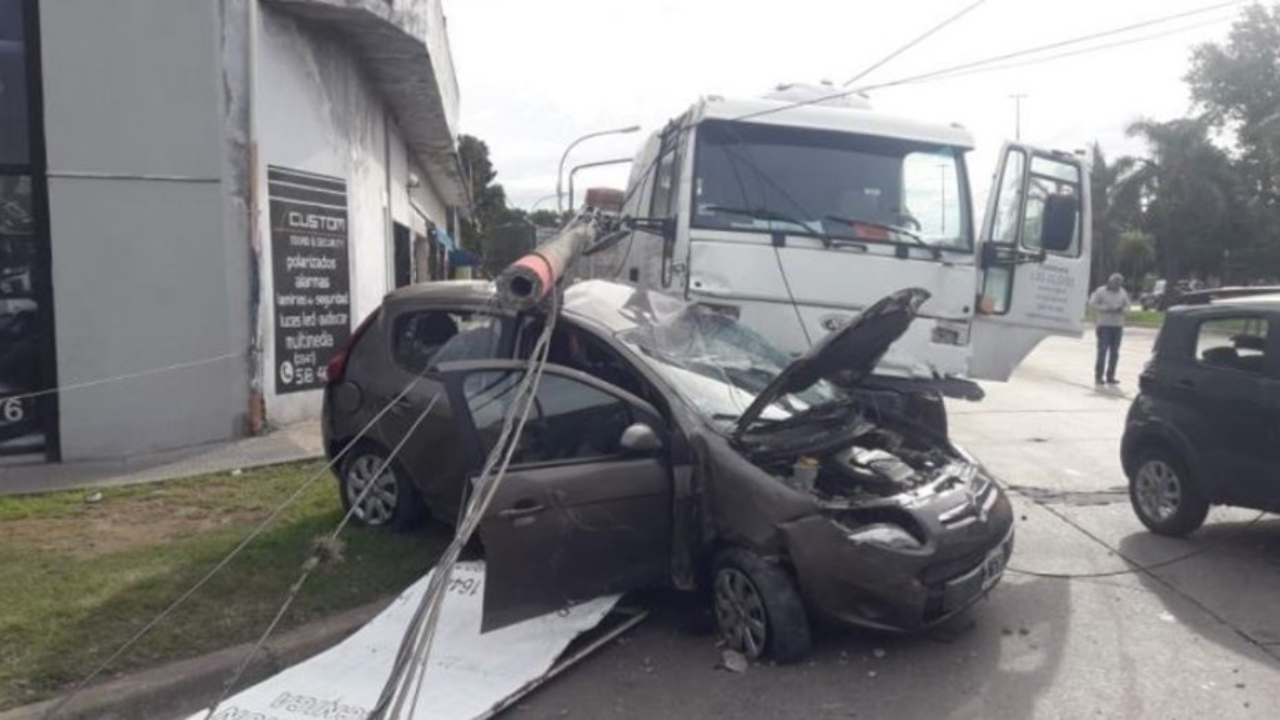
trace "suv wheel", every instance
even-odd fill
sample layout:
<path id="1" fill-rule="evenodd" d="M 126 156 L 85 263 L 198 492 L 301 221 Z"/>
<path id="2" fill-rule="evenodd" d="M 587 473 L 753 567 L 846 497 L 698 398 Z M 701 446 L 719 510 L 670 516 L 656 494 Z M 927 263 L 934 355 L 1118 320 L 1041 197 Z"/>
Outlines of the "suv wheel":
<path id="1" fill-rule="evenodd" d="M 1135 513 L 1145 526 L 1157 534 L 1178 537 L 1185 536 L 1201 526 L 1207 515 L 1209 503 L 1189 481 L 1189 474 L 1182 460 L 1165 449 L 1158 447 L 1142 452 L 1130 482 L 1130 499 Z"/>
<path id="2" fill-rule="evenodd" d="M 344 511 L 352 512 L 353 520 L 359 524 L 373 528 L 390 528 L 403 531 L 415 527 L 423 517 L 425 507 L 417 490 L 394 463 L 388 463 L 386 454 L 379 449 L 365 446 L 357 449 L 343 464 L 340 479 L 341 498 Z"/>
<path id="3" fill-rule="evenodd" d="M 718 629 L 727 646 L 756 661 L 767 654 L 780 663 L 795 662 L 808 655 L 811 647 L 810 629 L 802 601 L 789 575 L 780 567 L 744 550 L 734 549 L 723 552 L 716 560 L 713 576 L 713 602 Z"/>

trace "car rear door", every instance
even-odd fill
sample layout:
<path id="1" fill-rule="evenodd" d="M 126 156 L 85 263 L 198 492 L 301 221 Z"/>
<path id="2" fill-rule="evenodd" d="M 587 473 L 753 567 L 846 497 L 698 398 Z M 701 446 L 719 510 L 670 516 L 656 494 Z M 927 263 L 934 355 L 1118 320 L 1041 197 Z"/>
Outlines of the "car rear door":
<path id="1" fill-rule="evenodd" d="M 461 308 L 404 305 L 389 307 L 382 320 L 386 345 L 378 352 L 384 359 L 374 371 L 375 405 L 379 408 L 391 405 L 376 427 L 375 435 L 384 448 L 396 447 L 408 432 L 414 435 L 400 447 L 399 460 L 423 492 L 427 503 L 437 514 L 450 518 L 462 494 L 462 462 L 456 451 L 457 441 L 455 422 L 439 376 L 431 370 L 434 365 L 445 360 L 486 359 L 500 357 L 508 323 L 504 316 Z M 435 404 L 426 417 L 421 417 L 434 400 Z"/>
<path id="2" fill-rule="evenodd" d="M 643 401 L 597 379 L 565 367 L 548 364 L 542 376 L 532 412 L 517 442 L 511 464 L 481 522 L 480 531 L 487 562 L 483 628 L 487 631 L 565 607 L 578 601 L 664 582 L 670 575 L 672 508 L 667 429 L 657 410 Z M 510 411 L 527 364 L 519 361 L 497 361 L 441 366 L 465 451 L 477 471 L 492 448 Z M 622 441 L 624 432 L 640 424 L 648 426 L 659 440 L 657 448 L 627 449 Z"/>
<path id="3" fill-rule="evenodd" d="M 971 339 L 970 378 L 1006 381 L 1014 369 L 1041 340 L 1051 335 L 1081 335 L 1090 269 L 1091 233 L 1088 174 L 1081 159 L 1070 154 L 1016 144 L 1005 144 L 993 181 L 978 245 L 979 283 Z"/>
<path id="4" fill-rule="evenodd" d="M 1202 480 L 1216 501 L 1252 506 L 1270 498 L 1271 505 L 1280 500 L 1280 483 L 1272 459 L 1277 441 L 1276 406 L 1280 385 L 1275 372 L 1275 335 L 1268 320 L 1255 312 L 1218 313 L 1199 319 L 1195 331 L 1191 362 L 1173 366 L 1165 385 L 1172 399 L 1189 410 L 1191 430 L 1188 435 L 1201 457 Z"/>

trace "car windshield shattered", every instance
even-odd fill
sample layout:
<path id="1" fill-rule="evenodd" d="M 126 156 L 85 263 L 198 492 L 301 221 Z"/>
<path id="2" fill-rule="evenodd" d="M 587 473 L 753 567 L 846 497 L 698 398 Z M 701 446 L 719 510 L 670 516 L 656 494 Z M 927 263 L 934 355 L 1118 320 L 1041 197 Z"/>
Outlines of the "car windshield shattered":
<path id="1" fill-rule="evenodd" d="M 617 333 L 616 337 L 648 362 L 687 401 L 706 417 L 719 422 L 736 421 L 755 399 L 791 363 L 791 357 L 742 324 L 724 314 L 700 305 L 689 305 L 673 315 Z M 782 394 L 761 416 L 764 421 L 782 419 L 837 398 L 833 388 L 823 380 L 802 392 Z"/>

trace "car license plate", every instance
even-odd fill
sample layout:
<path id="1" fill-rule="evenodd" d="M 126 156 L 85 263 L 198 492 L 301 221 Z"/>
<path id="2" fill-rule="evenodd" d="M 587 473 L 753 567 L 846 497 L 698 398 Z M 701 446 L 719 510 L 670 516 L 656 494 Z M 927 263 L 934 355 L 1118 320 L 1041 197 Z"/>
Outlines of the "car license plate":
<path id="1" fill-rule="evenodd" d="M 982 592 L 986 592 L 999 582 L 1004 572 L 1006 560 L 1006 549 L 1004 544 L 1002 544 L 986 556 L 983 565 L 983 571 Z"/>

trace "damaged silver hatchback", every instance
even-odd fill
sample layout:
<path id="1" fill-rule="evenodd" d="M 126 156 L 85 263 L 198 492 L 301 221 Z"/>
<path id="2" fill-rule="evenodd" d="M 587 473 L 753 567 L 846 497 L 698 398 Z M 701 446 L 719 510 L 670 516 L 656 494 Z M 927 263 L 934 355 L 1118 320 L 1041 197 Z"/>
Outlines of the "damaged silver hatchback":
<path id="1" fill-rule="evenodd" d="M 603 281 L 586 281 L 567 288 L 533 412 L 517 442 L 513 461 L 479 527 L 488 566 L 484 603 L 486 628 L 501 627 L 584 599 L 657 585 L 709 591 L 720 631 L 729 645 L 752 658 L 799 659 L 810 650 L 810 621 L 825 620 L 907 632 L 941 622 L 983 597 L 999 581 L 1012 548 L 1012 514 L 1008 501 L 986 471 L 916 411 L 914 399 L 878 386 L 870 373 L 890 345 L 906 330 L 928 293 L 909 289 L 887 296 L 794 360 L 724 312 L 641 289 Z M 540 315 L 502 315 L 489 304 L 450 308 L 446 292 L 436 292 L 431 302 L 454 313 L 495 313 L 485 332 L 498 359 L 477 359 L 463 332 L 434 349 L 428 376 L 448 394 L 447 424 L 433 424 L 428 445 L 451 456 L 392 470 L 412 477 L 414 485 L 441 518 L 454 511 L 467 483 L 497 439 L 545 318 Z M 339 383 L 359 383 L 357 355 Z M 332 435 L 333 409 L 326 407 L 326 432 Z"/>

